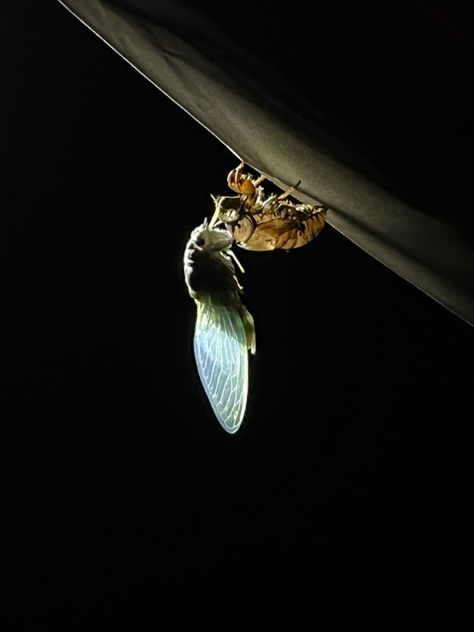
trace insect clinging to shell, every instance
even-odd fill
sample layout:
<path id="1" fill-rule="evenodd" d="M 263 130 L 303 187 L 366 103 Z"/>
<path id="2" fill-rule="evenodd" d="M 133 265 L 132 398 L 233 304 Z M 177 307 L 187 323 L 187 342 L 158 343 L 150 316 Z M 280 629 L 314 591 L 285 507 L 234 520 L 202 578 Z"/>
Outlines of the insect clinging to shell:
<path id="1" fill-rule="evenodd" d="M 206 221 L 193 230 L 185 249 L 184 262 L 185 279 L 189 293 L 196 303 L 197 311 L 194 339 L 194 351 L 197 368 L 203 386 L 217 419 L 225 430 L 233 435 L 239 428 L 245 413 L 248 390 L 248 350 L 255 354 L 255 330 L 253 318 L 241 301 L 242 287 L 236 277 L 234 262 L 242 269 L 231 249 L 234 240 L 228 229 L 213 227 Z"/>

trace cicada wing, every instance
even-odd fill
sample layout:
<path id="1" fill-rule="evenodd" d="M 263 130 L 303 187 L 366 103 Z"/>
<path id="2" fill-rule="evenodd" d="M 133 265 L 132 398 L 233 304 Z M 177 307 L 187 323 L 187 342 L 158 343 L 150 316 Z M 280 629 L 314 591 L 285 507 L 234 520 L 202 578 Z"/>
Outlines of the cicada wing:
<path id="1" fill-rule="evenodd" d="M 209 298 L 198 303 L 198 311 L 194 339 L 194 352 L 199 375 L 204 388 L 217 419 L 225 430 L 233 435 L 239 428 L 245 413 L 248 390 L 248 357 L 246 332 L 241 315 L 237 307 L 220 303 Z"/>

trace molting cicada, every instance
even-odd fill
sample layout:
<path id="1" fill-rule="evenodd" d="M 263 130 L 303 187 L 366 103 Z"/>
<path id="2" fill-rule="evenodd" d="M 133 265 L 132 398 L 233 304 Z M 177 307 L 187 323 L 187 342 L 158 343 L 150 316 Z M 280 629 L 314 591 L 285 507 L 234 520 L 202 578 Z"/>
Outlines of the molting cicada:
<path id="1" fill-rule="evenodd" d="M 293 202 L 287 198 L 296 190 L 299 183 L 280 195 L 273 193 L 267 194 L 262 184 L 266 177 L 262 176 L 255 179 L 250 175 L 243 172 L 243 163 L 229 173 L 227 180 L 230 189 L 239 195 L 235 196 L 221 196 L 213 197 L 215 205 L 214 221 L 219 221 L 224 224 L 240 247 L 254 251 L 268 251 L 278 249 L 288 250 L 304 246 L 317 236 L 324 227 L 327 208 L 322 205 L 312 205 Z"/>
<path id="2" fill-rule="evenodd" d="M 251 251 L 288 250 L 300 247 L 308 243 L 321 231 L 325 224 L 326 206 L 294 203 L 288 199 L 298 185 L 291 187 L 281 195 L 267 194 L 262 184 L 264 176 L 256 178 L 244 173 L 242 164 L 228 174 L 228 186 L 238 195 L 214 197 L 215 209 L 213 217 L 193 230 L 184 252 L 184 274 L 189 293 L 197 305 L 197 314 L 194 338 L 194 353 L 200 379 L 217 419 L 226 431 L 232 434 L 238 430 L 245 414 L 248 391 L 248 350 L 255 354 L 255 330 L 253 318 L 241 301 L 242 288 L 236 276 L 235 264 L 244 272 L 232 250 L 233 242 Z"/>
<path id="3" fill-rule="evenodd" d="M 226 431 L 232 434 L 239 429 L 245 413 L 248 390 L 248 350 L 255 354 L 255 330 L 253 318 L 242 303 L 240 296 L 243 290 L 236 277 L 234 262 L 243 270 L 231 249 L 233 242 L 232 234 L 226 229 L 214 227 L 205 220 L 203 224 L 194 229 L 185 248 L 184 261 L 185 280 L 190 294 L 197 306 L 197 314 L 194 338 L 194 353 L 200 379 L 217 419 Z"/>

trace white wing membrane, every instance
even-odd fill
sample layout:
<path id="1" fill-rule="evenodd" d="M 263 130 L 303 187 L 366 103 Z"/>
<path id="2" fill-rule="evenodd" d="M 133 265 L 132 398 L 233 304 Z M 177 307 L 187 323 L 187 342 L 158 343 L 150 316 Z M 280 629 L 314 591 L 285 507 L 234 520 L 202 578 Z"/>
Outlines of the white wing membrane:
<path id="1" fill-rule="evenodd" d="M 209 299 L 198 303 L 198 310 L 194 340 L 194 349 L 197 367 L 201 381 L 216 416 L 225 430 L 233 435 L 239 428 L 245 412 L 248 389 L 248 356 L 246 334 L 241 315 L 236 307 L 219 304 Z"/>

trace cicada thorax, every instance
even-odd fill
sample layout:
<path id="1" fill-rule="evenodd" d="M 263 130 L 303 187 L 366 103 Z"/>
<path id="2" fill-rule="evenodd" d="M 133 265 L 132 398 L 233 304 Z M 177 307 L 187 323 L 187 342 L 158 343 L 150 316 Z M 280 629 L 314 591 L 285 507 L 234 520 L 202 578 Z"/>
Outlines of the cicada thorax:
<path id="1" fill-rule="evenodd" d="M 239 246 L 252 251 L 267 251 L 279 249 L 288 250 L 304 246 L 320 233 L 325 224 L 327 208 L 321 205 L 312 205 L 294 202 L 286 198 L 296 189 L 292 187 L 279 196 L 274 193 L 267 194 L 261 183 L 265 177 L 254 179 L 249 175 L 242 172 L 243 164 L 229 173 L 228 180 L 229 187 L 240 195 L 234 196 L 221 196 L 215 199 L 217 216 L 226 226 Z"/>
<path id="2" fill-rule="evenodd" d="M 185 280 L 190 294 L 198 303 L 206 294 L 212 294 L 217 301 L 234 304 L 239 308 L 242 288 L 237 278 L 233 259 L 231 257 L 231 246 L 233 242 L 233 235 L 226 230 L 217 228 L 211 229 L 206 223 L 194 229 L 185 249 L 184 262 Z"/>

